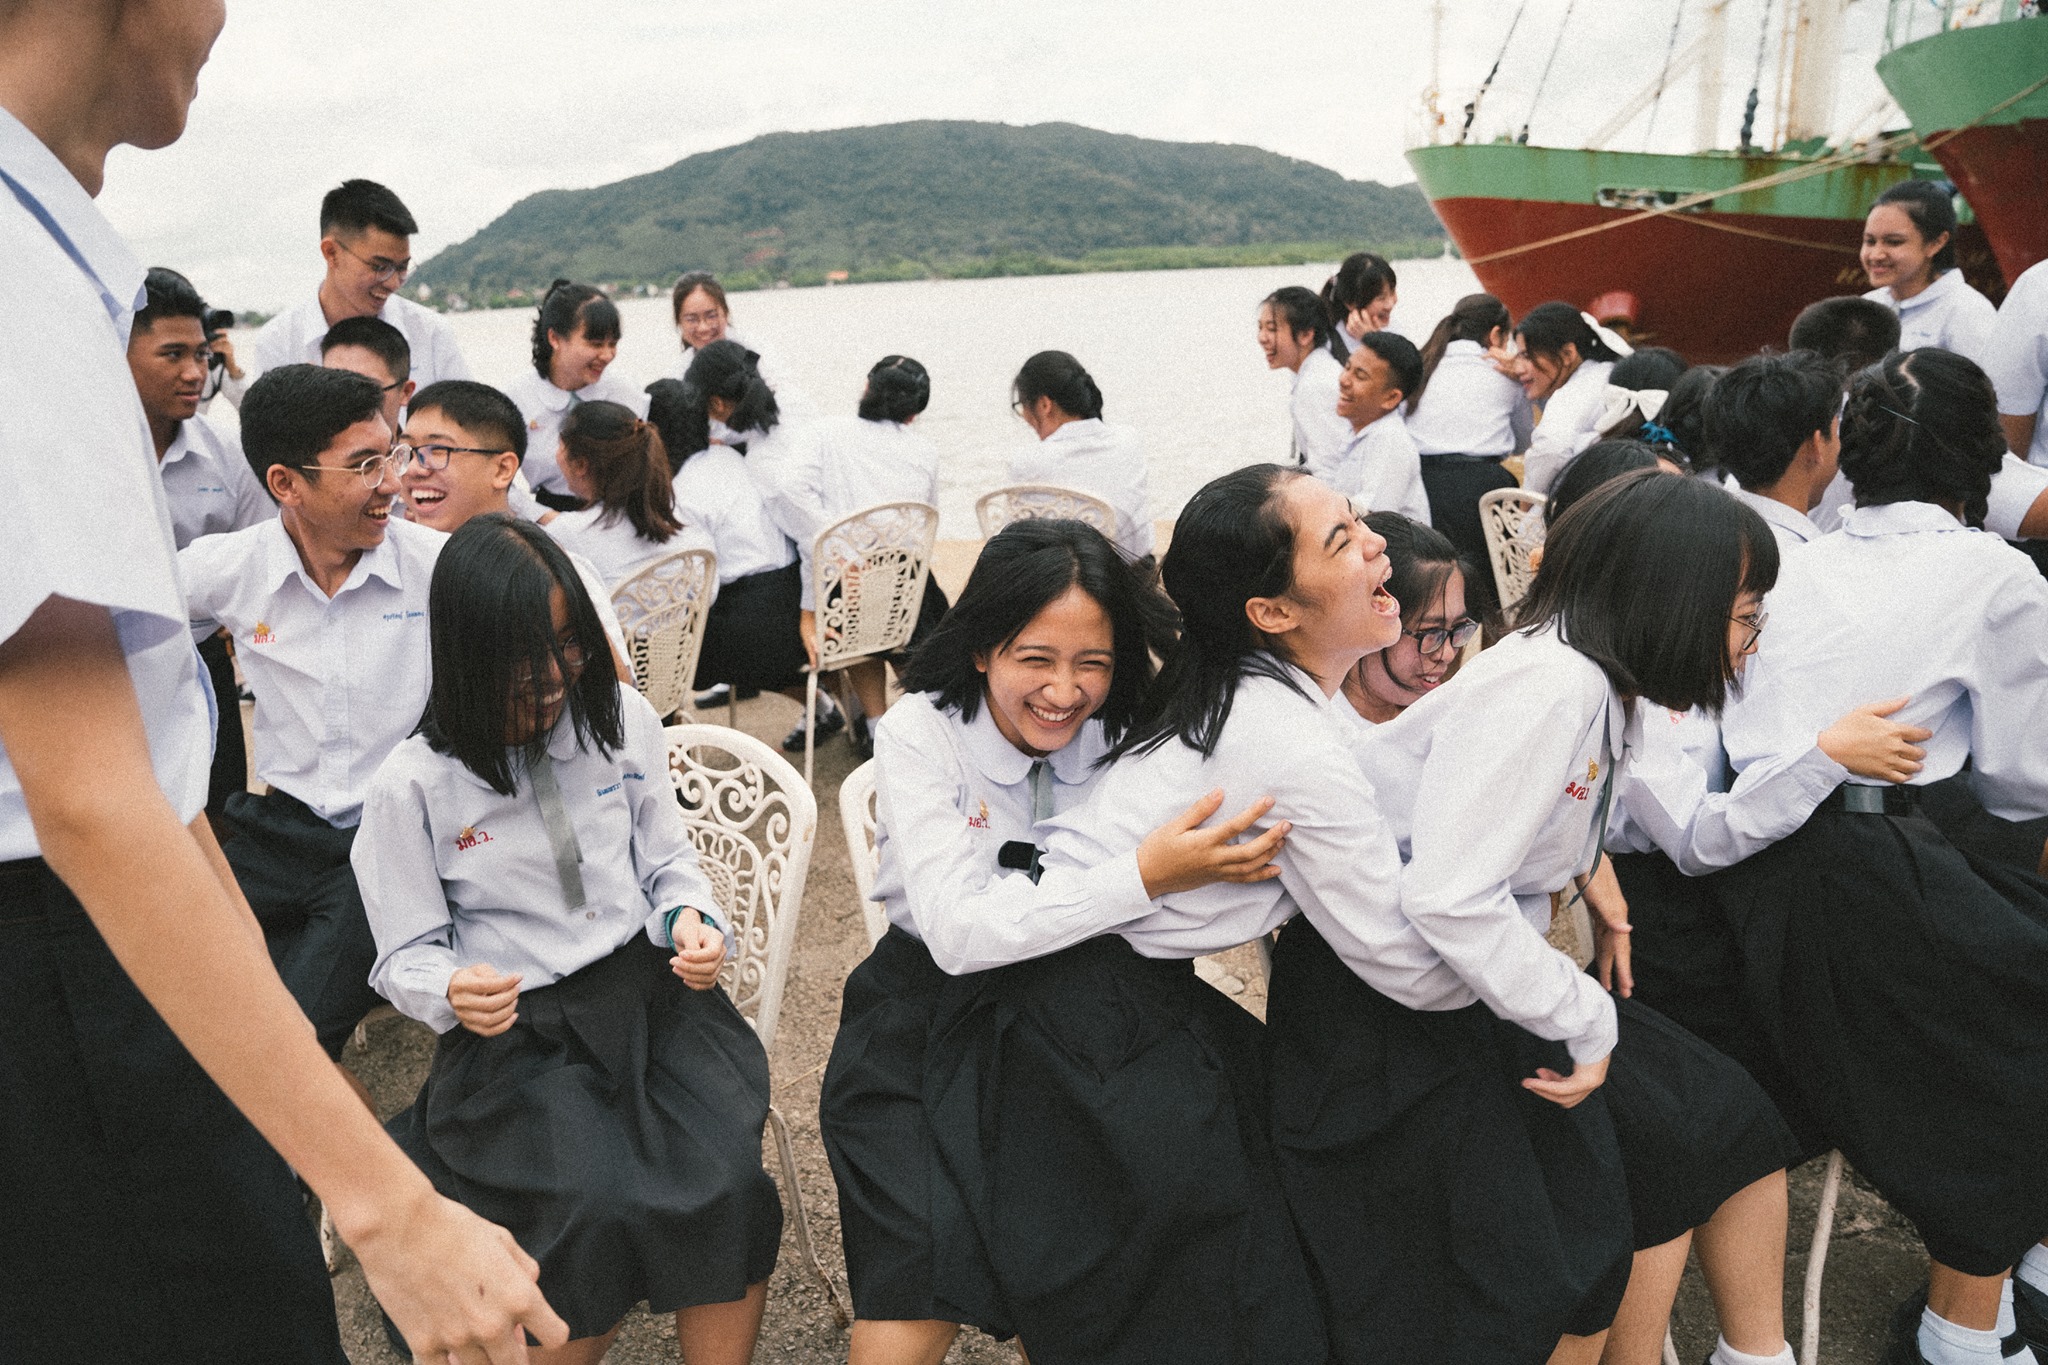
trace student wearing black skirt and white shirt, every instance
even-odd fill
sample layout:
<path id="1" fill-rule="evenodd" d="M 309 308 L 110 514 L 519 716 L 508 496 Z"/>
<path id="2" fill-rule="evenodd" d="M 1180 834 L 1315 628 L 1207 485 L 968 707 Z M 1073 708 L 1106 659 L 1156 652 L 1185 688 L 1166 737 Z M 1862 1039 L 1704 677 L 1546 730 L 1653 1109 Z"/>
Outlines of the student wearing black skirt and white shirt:
<path id="1" fill-rule="evenodd" d="M 962 1203 L 938 1165 L 924 1106 L 925 1046 L 932 1016 L 954 973 L 1054 949 L 1149 909 L 1146 894 L 1216 876 L 1257 876 L 1284 826 L 1239 846 L 1226 842 L 1266 811 L 1263 802 L 1213 829 L 1194 829 L 1218 807 L 1211 797 L 1169 824 L 1137 854 L 1035 882 L 1036 821 L 1082 801 L 1102 771 L 1095 762 L 1136 710 L 1150 675 L 1149 643 L 1162 636 L 1171 612 L 1099 534 L 1075 521 L 1029 520 L 1007 527 L 986 545 L 959 603 L 914 657 L 904 679 L 909 692 L 877 729 L 878 879 L 873 894 L 886 905 L 892 927 L 850 977 L 821 1102 L 820 1125 L 837 1182 L 854 1311 L 851 1365 L 908 1365 L 941 1360 L 962 1321 L 999 1333 L 1013 1331 Z"/>
<path id="2" fill-rule="evenodd" d="M 1898 718 L 1932 729 L 1923 766 L 1902 789 L 1848 784 L 1789 837 L 1711 879 L 1712 894 L 1741 947 L 1745 1000 L 1784 1074 L 1819 1129 L 1919 1230 L 1934 1264 L 1917 1348 L 1934 1365 L 2000 1358 L 1999 1308 L 2005 1276 L 2048 1230 L 2048 1166 L 2039 1159 L 2048 1099 L 2048 883 L 1954 844 L 1919 812 L 1919 789 L 1961 772 L 1990 815 L 2017 821 L 2048 815 L 2048 586 L 2024 557 L 1966 524 L 1979 518 L 2005 447 L 1990 383 L 1972 362 L 1932 348 L 1896 353 L 1855 377 L 1843 421 L 1841 464 L 1857 492 L 1842 529 L 1794 552 L 1771 602 L 1774 626 L 1753 660 L 1745 692 L 1722 721 L 1727 753 L 1736 772 L 1795 750 L 1843 704 L 1867 696 L 1911 696 Z"/>
<path id="3" fill-rule="evenodd" d="M 660 719 L 612 669 L 596 613 L 568 559 L 538 526 L 490 515 L 464 525 L 437 566 L 430 601 L 436 681 L 419 732 L 402 743 L 372 781 L 353 858 L 379 948 L 371 981 L 396 1007 L 442 1035 L 418 1099 L 388 1127 L 442 1193 L 501 1221 L 540 1261 L 540 1281 L 572 1328 L 570 1345 L 536 1358 L 556 1365 L 599 1360 L 626 1311 L 643 1299 L 657 1312 L 675 1312 L 679 1346 L 692 1365 L 741 1365 L 750 1359 L 782 1228 L 779 1198 L 759 1159 L 769 1098 L 767 1058 L 757 1037 L 716 983 L 730 937 L 673 797 Z"/>
<path id="4" fill-rule="evenodd" d="M 708 534 L 679 520 L 674 510 L 672 477 L 666 452 L 655 428 L 628 408 L 602 399 L 578 405 L 563 421 L 558 459 L 569 487 L 587 503 L 582 509 L 559 513 L 546 524 L 555 539 L 596 566 L 609 592 L 630 576 L 667 555 L 690 549 L 715 549 Z"/>

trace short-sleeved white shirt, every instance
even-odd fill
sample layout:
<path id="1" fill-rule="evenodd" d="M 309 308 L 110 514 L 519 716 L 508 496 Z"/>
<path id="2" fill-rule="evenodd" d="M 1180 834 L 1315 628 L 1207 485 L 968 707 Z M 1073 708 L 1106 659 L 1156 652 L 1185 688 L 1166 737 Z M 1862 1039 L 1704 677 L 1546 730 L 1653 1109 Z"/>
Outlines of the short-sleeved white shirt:
<path id="1" fill-rule="evenodd" d="M 214 425 L 201 415 L 184 420 L 158 466 L 168 502 L 176 548 L 181 549 L 203 536 L 234 531 L 276 517 L 277 507 L 248 464 L 237 436 Z"/>
<path id="2" fill-rule="evenodd" d="M 583 402 L 603 400 L 620 404 L 644 419 L 650 403 L 649 395 L 610 370 L 594 383 L 576 391 L 564 390 L 529 368 L 503 389 L 527 422 L 528 440 L 521 467 L 531 487 L 563 495 L 570 492 L 560 470 L 558 458 L 561 427 L 572 407 Z"/>
<path id="3" fill-rule="evenodd" d="M 1902 301 L 1894 297 L 1888 286 L 1870 290 L 1862 297 L 1885 305 L 1898 315 L 1901 327 L 1899 350 L 1909 350 L 1932 346 L 1951 350 L 1981 364 L 1986 364 L 1995 309 L 1986 297 L 1967 283 L 1961 270 L 1952 268 L 1940 274 L 1920 293 Z"/>
<path id="4" fill-rule="evenodd" d="M 1983 364 L 1997 391 L 1999 412 L 2013 416 L 2035 415 L 2036 425 L 2029 451 L 2017 452 L 2035 465 L 2048 466 L 2048 260 L 2029 267 L 2011 287 L 1994 320 Z"/>
<path id="5" fill-rule="evenodd" d="M 0 561 L 0 640 L 11 638 L 52 595 L 109 609 L 138 697 L 157 783 L 182 822 L 195 819 L 205 802 L 212 738 L 210 699 L 188 631 L 173 555 L 172 527 L 147 422 L 126 361 L 126 342 L 142 295 L 144 270 L 61 162 L 13 116 L 0 108 L 0 288 L 35 326 L 0 329 L 0 375 L 11 395 L 0 407 L 0 479 L 13 499 Z M 0 861 L 37 856 L 40 850 L 11 761 L 0 750 Z"/>
<path id="6" fill-rule="evenodd" d="M 452 328 L 438 312 L 393 294 L 376 316 L 404 334 L 411 352 L 410 378 L 419 389 L 445 379 L 470 379 L 474 377 L 460 351 Z M 294 363 L 321 364 L 320 344 L 330 327 L 315 290 L 308 298 L 270 319 L 256 334 L 251 349 L 250 377 L 280 366 Z"/>

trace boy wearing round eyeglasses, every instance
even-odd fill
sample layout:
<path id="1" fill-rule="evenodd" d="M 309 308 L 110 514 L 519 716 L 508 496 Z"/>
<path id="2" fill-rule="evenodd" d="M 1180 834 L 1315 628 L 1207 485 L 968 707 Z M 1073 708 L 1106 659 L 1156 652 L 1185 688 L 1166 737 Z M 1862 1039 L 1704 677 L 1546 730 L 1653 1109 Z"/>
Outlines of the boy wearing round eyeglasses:
<path id="1" fill-rule="evenodd" d="M 369 777 L 418 721 L 430 682 L 427 614 L 429 582 L 445 537 L 400 515 L 398 465 L 378 383 L 346 370 L 290 364 L 261 375 L 243 400 L 241 430 L 247 462 L 279 507 L 278 519 L 236 532 L 199 539 L 178 555 L 193 626 L 229 630 L 254 700 L 255 772 L 270 790 L 228 797 L 226 858 L 261 925 L 279 973 L 332 1057 L 380 998 L 366 984 L 376 952 L 348 858 Z"/>

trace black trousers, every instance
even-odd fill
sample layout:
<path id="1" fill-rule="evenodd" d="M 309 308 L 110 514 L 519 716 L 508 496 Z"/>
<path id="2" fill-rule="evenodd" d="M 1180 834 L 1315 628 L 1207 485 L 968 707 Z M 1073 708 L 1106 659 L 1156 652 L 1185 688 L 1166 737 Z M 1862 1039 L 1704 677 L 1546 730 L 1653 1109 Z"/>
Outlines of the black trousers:
<path id="1" fill-rule="evenodd" d="M 1459 454 L 1421 456 L 1421 472 L 1434 528 L 1451 540 L 1471 567 L 1464 581 L 1469 614 L 1476 619 L 1489 622 L 1500 606 L 1478 508 L 1479 499 L 1489 491 L 1517 486 L 1514 477 L 1503 468 L 1499 459 Z"/>
<path id="2" fill-rule="evenodd" d="M 356 830 L 335 828 L 290 794 L 274 790 L 263 796 L 242 792 L 229 799 L 226 815 L 232 834 L 223 847 L 227 860 L 264 933 L 278 974 L 311 1021 L 328 1055 L 337 1059 L 357 1024 L 384 1001 L 367 983 L 377 953 L 349 857 Z"/>
<path id="3" fill-rule="evenodd" d="M 215 634 L 199 644 L 198 651 L 209 675 L 218 710 L 218 724 L 206 808 L 209 814 L 217 817 L 224 814 L 227 798 L 234 793 L 247 790 L 247 752 L 233 663 L 225 637 Z"/>
<path id="4" fill-rule="evenodd" d="M 205 1074 L 127 977 L 73 895 L 39 859 L 0 865 L 0 1292 L 0 1361 L 58 1365 L 144 1360 L 160 1365 L 246 1361 L 299 1365 L 346 1365 L 317 1239 L 289 1170 Z"/>

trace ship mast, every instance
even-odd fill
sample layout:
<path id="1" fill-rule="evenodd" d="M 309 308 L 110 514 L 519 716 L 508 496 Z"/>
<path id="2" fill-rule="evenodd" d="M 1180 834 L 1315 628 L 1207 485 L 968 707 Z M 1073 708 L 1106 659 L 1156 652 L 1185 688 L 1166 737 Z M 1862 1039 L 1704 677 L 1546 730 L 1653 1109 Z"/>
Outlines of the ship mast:
<path id="1" fill-rule="evenodd" d="M 1704 31 L 1701 38 L 1702 49 L 1695 117 L 1695 142 L 1698 149 L 1703 151 L 1715 149 L 1718 141 L 1722 102 L 1723 65 L 1726 36 L 1726 11 L 1730 0 L 1719 0 L 1707 7 Z"/>
<path id="2" fill-rule="evenodd" d="M 1785 116 L 1784 137 L 1787 142 L 1829 137 L 1833 131 L 1832 123 L 1842 47 L 1841 28 L 1845 0 L 1798 0 L 1791 58 L 1789 98 Z"/>

